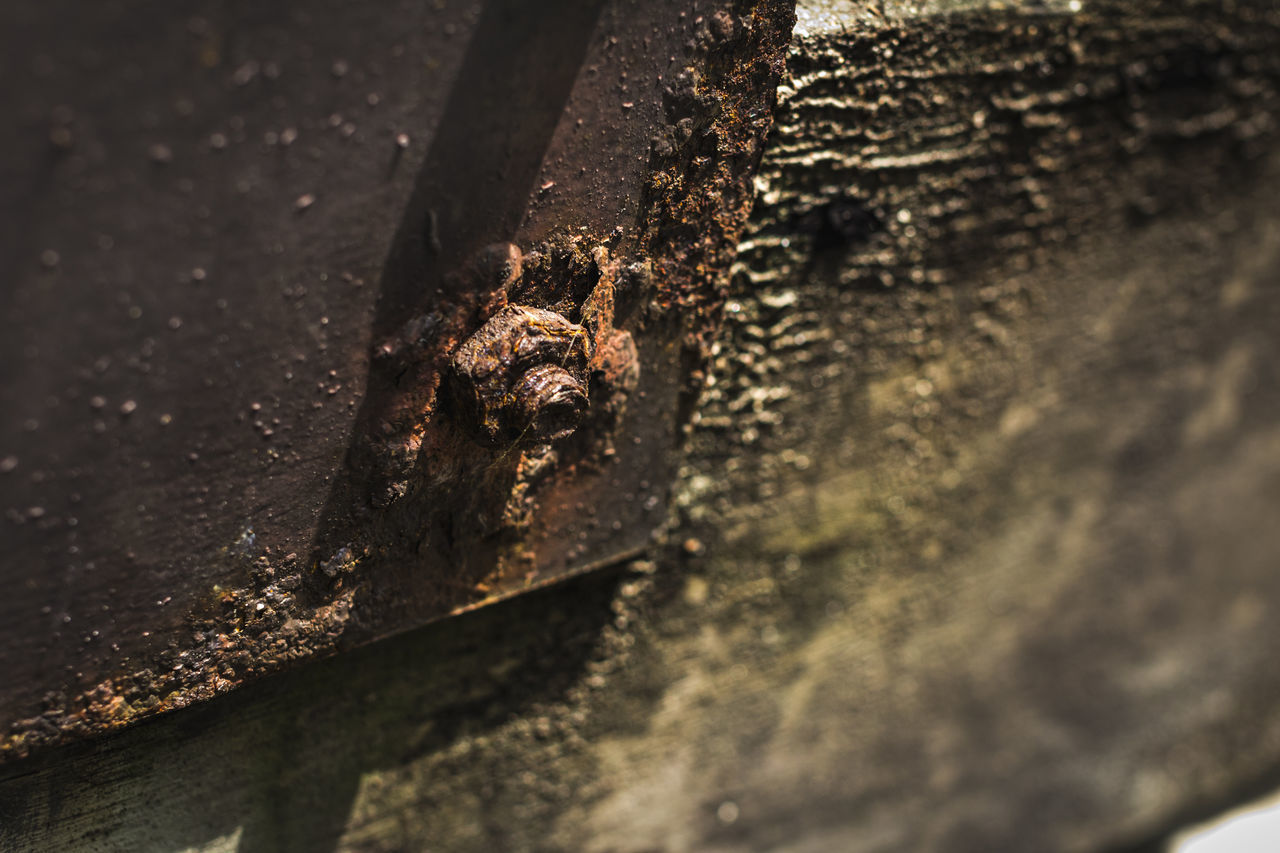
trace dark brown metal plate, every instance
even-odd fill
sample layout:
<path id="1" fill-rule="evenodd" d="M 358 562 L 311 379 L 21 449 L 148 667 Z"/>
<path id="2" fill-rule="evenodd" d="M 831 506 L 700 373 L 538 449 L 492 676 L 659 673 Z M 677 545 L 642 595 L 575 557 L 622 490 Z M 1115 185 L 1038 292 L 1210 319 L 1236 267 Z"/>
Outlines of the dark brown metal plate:
<path id="1" fill-rule="evenodd" d="M 695 386 L 735 239 L 741 229 L 792 15 L 787 2 L 491 1 L 483 4 L 207 3 L 176 9 L 136 1 L 90 6 L 65 1 L 5 7 L 3 66 L 5 111 L 18 131 L 3 141 L 0 258 L 4 266 L 0 450 L 5 598 L 0 607 L 0 718 L 5 756 L 216 695 L 245 679 L 638 553 L 661 525 L 682 424 L 682 396 Z M 495 447 L 480 441 L 444 393 L 453 354 L 505 301 L 558 312 L 601 332 L 590 367 L 594 393 L 583 427 L 550 445 Z M 497 285 L 484 269 L 486 247 L 511 243 L 525 255 L 524 277 Z M 620 359 L 612 333 L 630 335 L 638 357 Z"/>

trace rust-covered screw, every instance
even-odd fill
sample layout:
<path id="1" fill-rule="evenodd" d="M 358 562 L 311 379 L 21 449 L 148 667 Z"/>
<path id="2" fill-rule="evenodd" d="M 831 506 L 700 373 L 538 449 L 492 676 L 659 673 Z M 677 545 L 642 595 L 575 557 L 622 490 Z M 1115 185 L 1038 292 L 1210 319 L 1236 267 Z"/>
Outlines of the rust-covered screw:
<path id="1" fill-rule="evenodd" d="M 492 446 L 529 445 L 549 442 L 568 436 L 579 426 L 588 406 L 587 375 L 593 347 L 585 329 L 553 311 L 515 305 L 504 307 L 458 348 L 452 360 L 451 392 L 462 419 L 481 442 Z"/>
<path id="2" fill-rule="evenodd" d="M 540 441 L 551 441 L 570 435 L 579 425 L 588 403 L 586 391 L 581 382 L 566 370 L 556 365 L 548 364 L 530 369 L 521 377 L 513 394 L 513 403 L 516 408 L 517 421 L 526 425 L 530 437 Z"/>

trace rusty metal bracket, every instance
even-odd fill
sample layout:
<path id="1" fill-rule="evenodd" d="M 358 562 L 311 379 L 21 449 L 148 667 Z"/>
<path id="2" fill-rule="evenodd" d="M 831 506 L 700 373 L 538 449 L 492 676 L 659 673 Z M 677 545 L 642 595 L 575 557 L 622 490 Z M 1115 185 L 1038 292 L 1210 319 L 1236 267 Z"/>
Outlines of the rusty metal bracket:
<path id="1" fill-rule="evenodd" d="M 0 636 L 0 714 L 9 729 L 0 745 L 4 758 L 206 698 L 290 663 L 357 644 L 638 554 L 661 528 L 689 401 L 698 388 L 723 299 L 726 274 L 745 221 L 794 14 L 788 0 L 488 0 L 477 16 L 461 12 L 407 50 L 394 26 L 367 22 L 368 50 L 344 40 L 338 11 L 324 37 L 348 53 L 296 94 L 299 101 L 364 74 L 382 88 L 362 97 L 369 110 L 395 101 L 409 120 L 416 115 L 413 89 L 378 70 L 388 56 L 428 64 L 451 56 L 452 86 L 429 129 L 397 123 L 387 183 L 291 196 L 288 221 L 211 198 L 158 251 L 164 204 L 129 215 L 155 218 L 153 234 L 134 237 L 134 262 L 159 267 L 258 216 L 266 252 L 224 252 L 225 266 L 240 265 L 219 306 L 238 299 L 245 318 L 236 326 L 207 321 L 211 360 L 167 366 L 140 381 L 140 395 L 178 386 L 195 389 L 166 435 L 181 434 L 201 449 L 177 456 L 164 441 L 131 443 L 128 457 L 167 471 L 171 458 L 228 484 L 215 514 L 266 518 L 230 538 L 206 510 L 190 539 L 110 527 L 73 545 L 105 580 L 79 589 L 83 604 L 65 605 L 75 579 L 36 579 L 65 531 L 37 513 L 19 513 L 4 580 L 29 590 Z M 320 412 L 309 431 L 321 444 L 309 455 L 276 433 L 308 405 L 302 383 L 276 386 L 273 420 L 256 400 L 247 410 L 257 435 L 225 438 L 216 418 L 238 404 L 239 386 L 194 381 L 210 364 L 275 345 L 260 338 L 300 334 L 255 285 L 298 265 L 332 305 L 368 277 L 347 271 L 366 255 L 377 266 L 377 298 L 310 327 L 331 369 L 316 387 L 330 397 L 351 386 L 349 414 Z M 154 504 L 148 524 L 191 527 L 191 504 L 169 499 L 188 475 L 178 468 L 146 493 L 76 450 L 75 479 L 51 448 L 81 441 L 78 423 L 65 429 L 3 432 L 9 470 L 47 456 L 48 482 L 72 483 L 84 515 L 113 501 Z M 216 104 L 226 91 L 276 80 L 277 65 L 253 57 L 228 66 L 230 83 L 202 82 L 229 127 L 201 138 L 201 155 L 221 156 L 243 140 L 245 125 L 270 114 L 269 100 Z M 188 20 L 203 68 L 221 69 L 239 39 L 278 31 L 270 15 L 217 22 L 213 11 Z M 316 128 L 315 157 L 341 163 L 345 138 L 361 138 L 350 112 L 335 112 Z M 80 227 L 70 207 L 59 204 L 33 212 L 33 234 L 58 235 Z M 13 394 L 54 393 L 65 369 L 49 362 L 44 380 L 5 379 Z M 74 339 L 82 316 L 40 318 L 42 334 Z M 176 170 L 186 150 L 152 144 L 150 168 Z M 117 93 L 86 93 L 84 114 L 115 114 Z M 43 269 L 26 268 L 18 291 L 37 293 L 53 264 L 46 254 Z M 106 194 L 80 199 L 106 217 L 132 197 Z M 203 175 L 157 184 L 156 199 L 178 198 Z M 272 127 L 265 143 L 285 151 L 299 131 Z M 431 139 L 415 178 L 405 174 L 419 137 Z M 9 477 L 0 479 L 6 507 L 28 504 Z M 63 623 L 92 638 L 83 648 L 62 638 Z M 61 270 L 81 269 L 88 261 L 65 248 Z M 287 167 L 262 180 L 287 190 L 292 179 Z M 66 375 L 93 361 L 88 348 L 65 366 Z M 394 222 L 395 237 L 353 222 Z M 163 275 L 129 280 L 145 295 Z M 184 98 L 157 82 L 156 103 Z M 10 254 L 38 256 L 34 237 Z M 363 153 L 376 173 L 387 155 Z M 126 143 L 144 143 L 137 129 L 121 132 Z M 165 603 L 153 611 L 128 604 L 140 600 Z M 212 453 L 222 469 L 200 469 Z M 315 45 L 296 61 L 308 69 Z M 246 175 L 264 171 L 246 156 Z M 134 569 L 141 549 L 151 569 Z"/>

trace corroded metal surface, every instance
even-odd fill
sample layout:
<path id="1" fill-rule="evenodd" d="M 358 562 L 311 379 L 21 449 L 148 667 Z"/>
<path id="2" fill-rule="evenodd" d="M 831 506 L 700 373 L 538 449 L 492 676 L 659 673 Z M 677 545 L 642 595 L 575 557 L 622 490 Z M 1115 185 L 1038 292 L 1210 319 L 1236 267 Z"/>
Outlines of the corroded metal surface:
<path id="1" fill-rule="evenodd" d="M 793 13 L 786 1 L 562 0 L 540 4 L 493 0 L 478 5 L 363 11 L 340 4 L 212 4 L 177 15 L 135 2 L 70 14 L 57 3 L 6 9 L 5 77 L 38 81 L 4 95 L 22 130 L 6 151 L 6 294 L 0 505 L 7 511 L 0 672 L 4 756 L 223 693 L 246 679 L 636 553 L 661 523 L 689 392 L 697 386 L 736 240 L 743 226 Z M 503 387 L 502 414 L 525 424 L 478 435 L 475 414 L 441 383 L 468 384 L 458 348 L 511 313 L 504 305 L 557 314 L 588 337 L 578 361 L 529 367 Z M 545 425 L 550 442 L 529 442 L 529 424 Z"/>

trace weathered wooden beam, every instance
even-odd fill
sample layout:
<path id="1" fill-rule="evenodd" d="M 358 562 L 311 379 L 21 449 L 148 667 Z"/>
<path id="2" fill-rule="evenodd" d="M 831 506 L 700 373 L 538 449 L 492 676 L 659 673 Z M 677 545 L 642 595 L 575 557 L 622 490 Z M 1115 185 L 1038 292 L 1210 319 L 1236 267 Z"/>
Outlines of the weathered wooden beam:
<path id="1" fill-rule="evenodd" d="M 687 441 L 670 546 L 645 561 L 576 580 L 271 678 L 199 707 L 0 769 L 0 845 L 32 849 L 451 850 L 1100 850 L 1152 838 L 1197 808 L 1271 779 L 1280 758 L 1280 675 L 1271 661 L 1280 622 L 1280 536 L 1272 520 L 1280 498 L 1280 308 L 1279 13 L 1267 2 L 1134 1 L 1005 9 L 803 6 L 749 233 Z"/>

